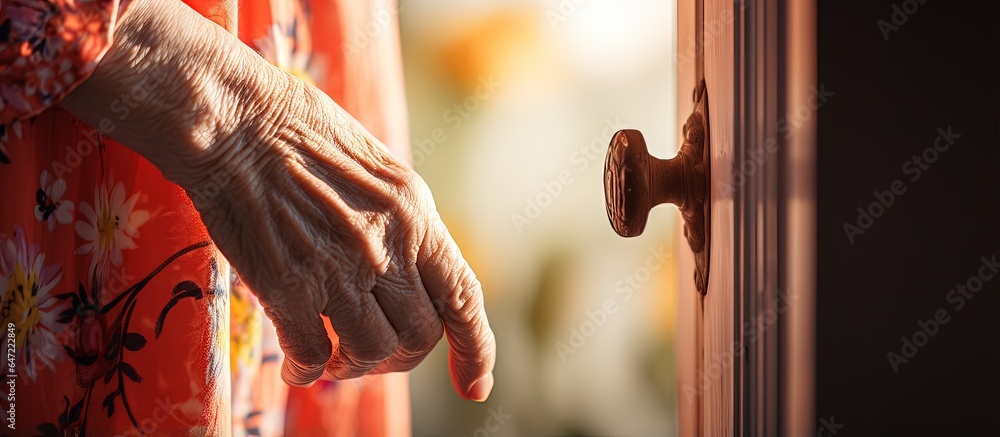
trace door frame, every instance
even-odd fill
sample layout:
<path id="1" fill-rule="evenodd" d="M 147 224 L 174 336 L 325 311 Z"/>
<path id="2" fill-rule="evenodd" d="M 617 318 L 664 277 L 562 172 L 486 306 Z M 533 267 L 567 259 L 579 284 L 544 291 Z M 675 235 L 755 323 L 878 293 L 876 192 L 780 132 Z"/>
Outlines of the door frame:
<path id="1" fill-rule="evenodd" d="M 746 4 L 734 28 L 735 51 L 734 68 L 738 82 L 736 104 L 737 131 L 734 173 L 746 176 L 745 185 L 736 190 L 735 246 L 738 305 L 736 336 L 743 342 L 745 354 L 734 380 L 737 385 L 734 408 L 737 421 L 735 435 L 800 436 L 816 432 L 814 414 L 815 266 L 816 258 L 815 229 L 815 156 L 816 108 L 812 100 L 816 82 L 815 5 L 813 1 L 762 0 Z"/>
<path id="2" fill-rule="evenodd" d="M 744 354 L 737 369 L 738 374 L 735 401 L 737 435 L 774 435 L 766 431 L 776 429 L 778 396 L 777 333 L 781 328 L 775 307 L 777 295 L 778 221 L 778 195 L 776 187 L 780 177 L 778 136 L 774 127 L 783 106 L 777 97 L 778 50 L 777 0 L 762 0 L 745 6 L 736 22 L 734 67 L 737 86 L 735 104 L 737 127 L 734 165 L 736 176 L 730 189 L 736 192 L 734 251 L 737 283 L 735 292 L 740 295 L 735 316 L 737 320 L 735 337 L 742 340 Z M 775 312 L 775 318 L 766 318 L 768 308 Z"/>
<path id="3" fill-rule="evenodd" d="M 785 224 L 782 229 L 784 255 L 779 266 L 781 286 L 797 299 L 792 303 L 782 322 L 784 329 L 780 339 L 782 352 L 780 363 L 783 367 L 780 391 L 781 428 L 787 436 L 814 434 L 818 426 L 815 417 L 816 262 L 817 258 L 816 231 L 816 154 L 817 108 L 813 107 L 817 82 L 816 4 L 814 0 L 791 0 L 781 9 L 785 32 L 778 41 L 785 56 L 781 68 L 785 75 L 783 94 L 778 97 L 785 102 L 785 108 L 812 108 L 811 116 L 789 130 L 781 159 L 782 173 L 785 178 L 780 188 L 781 202 Z"/>

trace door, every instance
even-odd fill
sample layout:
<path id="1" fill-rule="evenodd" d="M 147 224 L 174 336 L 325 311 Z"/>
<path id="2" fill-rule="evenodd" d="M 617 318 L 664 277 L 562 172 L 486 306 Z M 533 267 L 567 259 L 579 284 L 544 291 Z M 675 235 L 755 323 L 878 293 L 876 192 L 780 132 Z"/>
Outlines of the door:
<path id="1" fill-rule="evenodd" d="M 813 317 L 815 253 L 814 134 L 816 104 L 812 99 L 815 80 L 814 6 L 809 2 L 698 0 L 678 0 L 678 95 L 685 96 L 703 79 L 707 86 L 710 171 L 709 271 L 707 289 L 703 296 L 694 287 L 695 255 L 682 246 L 678 324 L 680 434 L 712 436 L 747 435 L 808 435 L 813 427 Z M 694 100 L 681 98 L 677 105 L 681 124 L 694 109 Z"/>

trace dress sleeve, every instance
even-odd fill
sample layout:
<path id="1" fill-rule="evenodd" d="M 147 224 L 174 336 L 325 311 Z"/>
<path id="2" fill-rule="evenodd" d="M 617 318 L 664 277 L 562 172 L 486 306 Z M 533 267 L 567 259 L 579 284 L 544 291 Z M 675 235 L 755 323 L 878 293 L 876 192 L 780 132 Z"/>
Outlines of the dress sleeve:
<path id="1" fill-rule="evenodd" d="M 115 25 L 120 14 L 124 12 L 131 0 L 2 0 L 0 4 L 0 125 L 6 125 L 35 115 L 57 103 L 90 75 L 110 46 Z"/>

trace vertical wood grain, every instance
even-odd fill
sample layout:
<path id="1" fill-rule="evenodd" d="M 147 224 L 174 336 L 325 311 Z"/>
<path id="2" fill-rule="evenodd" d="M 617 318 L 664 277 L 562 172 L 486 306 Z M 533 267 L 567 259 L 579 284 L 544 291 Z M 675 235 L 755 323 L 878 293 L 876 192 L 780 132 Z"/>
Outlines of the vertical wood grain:
<path id="1" fill-rule="evenodd" d="M 695 265 L 693 257 L 685 239 L 677 237 L 678 273 L 677 360 L 679 396 L 678 402 L 679 436 L 700 436 L 700 416 L 699 412 L 702 401 L 697 378 L 701 354 L 701 298 L 695 287 L 693 277 Z M 690 96 L 697 82 L 696 69 L 700 57 L 696 48 L 696 12 L 697 0 L 677 0 L 677 12 L 676 19 L 677 31 L 675 61 L 677 69 L 677 126 L 682 126 L 693 109 L 693 103 Z M 682 232 L 683 221 L 678 220 L 678 235 Z M 677 140 L 679 145 L 681 140 L 679 133 Z"/>
<path id="2" fill-rule="evenodd" d="M 712 213 L 711 263 L 708 292 L 704 298 L 703 311 L 703 348 L 702 366 L 705 389 L 702 418 L 702 436 L 729 436 L 734 434 L 734 378 L 736 362 L 733 351 L 735 345 L 736 293 L 734 255 L 734 199 L 731 190 L 720 190 L 724 186 L 731 186 L 734 157 L 734 138 L 736 131 L 734 120 L 736 81 L 734 74 L 734 25 L 736 14 L 735 5 L 742 4 L 724 0 L 704 0 L 703 29 L 704 72 L 709 94 L 709 123 L 711 131 Z"/>
<path id="3" fill-rule="evenodd" d="M 680 397 L 680 435 L 728 436 L 734 433 L 734 377 L 738 356 L 734 356 L 736 307 L 735 302 L 733 211 L 734 201 L 732 194 L 718 188 L 731 182 L 735 131 L 733 110 L 735 89 L 734 64 L 734 23 L 737 12 L 732 2 L 723 0 L 678 0 L 677 28 L 678 34 L 678 123 L 683 124 L 693 107 L 691 96 L 696 85 L 703 75 L 708 87 L 712 166 L 712 209 L 709 286 L 707 295 L 702 299 L 695 289 L 693 279 L 694 264 L 689 250 L 681 247 L 678 342 Z"/>

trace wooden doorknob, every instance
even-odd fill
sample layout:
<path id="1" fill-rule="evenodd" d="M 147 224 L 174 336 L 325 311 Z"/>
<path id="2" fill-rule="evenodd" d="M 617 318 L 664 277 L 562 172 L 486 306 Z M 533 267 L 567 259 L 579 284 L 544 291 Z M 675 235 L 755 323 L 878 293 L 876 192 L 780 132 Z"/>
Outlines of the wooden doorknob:
<path id="1" fill-rule="evenodd" d="M 695 278 L 697 287 L 703 295 L 707 287 L 707 247 L 710 212 L 709 132 L 707 124 L 707 93 L 703 81 L 695 92 L 695 109 L 684 125 L 684 140 L 676 157 L 665 160 L 650 156 L 642 134 L 637 130 L 620 130 L 612 137 L 605 163 L 604 185 L 606 210 L 613 229 L 622 237 L 636 237 L 644 231 L 650 209 L 662 203 L 671 203 L 677 206 L 684 220 L 684 233 L 692 250 L 696 256 L 696 267 Z"/>

